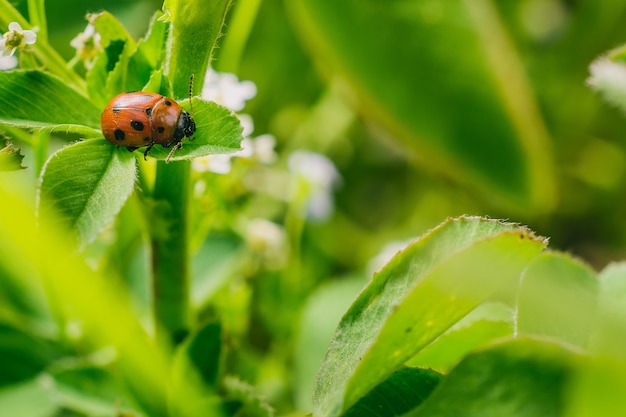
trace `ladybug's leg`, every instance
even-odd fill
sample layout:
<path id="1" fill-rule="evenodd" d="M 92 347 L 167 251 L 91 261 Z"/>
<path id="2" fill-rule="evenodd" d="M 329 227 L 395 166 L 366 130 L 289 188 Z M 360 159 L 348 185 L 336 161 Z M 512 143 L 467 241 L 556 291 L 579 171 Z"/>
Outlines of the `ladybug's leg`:
<path id="1" fill-rule="evenodd" d="M 126 149 L 130 152 L 132 152 L 136 150 L 137 148 L 138 150 L 138 147 L 130 146 L 126 147 Z"/>
<path id="2" fill-rule="evenodd" d="M 151 150 L 155 143 L 153 142 L 151 142 L 147 147 L 145 151 L 144 152 L 144 160 L 147 160 L 147 157 L 150 150 Z"/>
<path id="3" fill-rule="evenodd" d="M 182 142 L 178 142 L 172 149 L 169 153 L 165 161 L 167 162 L 165 163 L 169 163 L 170 160 L 174 153 L 178 150 L 182 148 Z"/>

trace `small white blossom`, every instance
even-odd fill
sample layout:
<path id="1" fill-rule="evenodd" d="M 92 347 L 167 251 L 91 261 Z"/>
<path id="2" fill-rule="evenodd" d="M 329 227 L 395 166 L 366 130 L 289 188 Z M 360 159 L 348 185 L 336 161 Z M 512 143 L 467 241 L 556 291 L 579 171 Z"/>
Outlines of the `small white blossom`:
<path id="1" fill-rule="evenodd" d="M 257 138 L 244 138 L 241 143 L 241 149 L 236 152 L 228 154 L 218 154 L 195 158 L 192 163 L 193 170 L 200 172 L 211 172 L 221 174 L 228 174 L 231 170 L 233 158 L 253 158 L 264 164 L 269 164 L 275 162 L 276 158 L 276 153 L 274 152 L 275 140 L 271 134 L 262 135 Z"/>
<path id="2" fill-rule="evenodd" d="M 290 156 L 288 162 L 289 168 L 295 178 L 294 197 L 306 199 L 306 212 L 309 217 L 314 220 L 321 220 L 325 219 L 331 215 L 334 207 L 333 190 L 340 180 L 340 176 L 334 164 L 326 157 L 317 153 L 306 151 L 295 151 Z"/>
<path id="3" fill-rule="evenodd" d="M 86 26 L 84 31 L 80 33 L 70 41 L 70 45 L 75 48 L 79 59 L 87 61 L 94 59 L 102 49 L 101 44 L 101 35 L 96 30 L 95 26 L 90 23 Z"/>
<path id="4" fill-rule="evenodd" d="M 17 58 L 13 56 L 1 56 L 0 54 L 0 71 L 13 69 L 17 66 L 18 62 Z"/>
<path id="5" fill-rule="evenodd" d="M 265 134 L 255 138 L 253 142 L 253 146 L 254 150 L 253 154 L 258 161 L 264 164 L 270 164 L 274 163 L 277 159 L 277 155 L 275 149 L 276 144 L 276 140 L 274 136 L 270 134 Z"/>
<path id="6" fill-rule="evenodd" d="M 254 123 L 252 118 L 249 114 L 245 114 L 241 113 L 243 114 L 238 114 L 236 115 L 239 120 L 242 127 L 243 128 L 242 135 L 244 138 L 250 136 L 254 131 Z"/>
<path id="7" fill-rule="evenodd" d="M 283 227 L 266 219 L 256 218 L 248 222 L 245 235 L 246 242 L 248 246 L 252 251 L 261 255 L 269 265 L 278 268 L 283 264 L 287 255 L 287 235 Z"/>
<path id="8" fill-rule="evenodd" d="M 256 95 L 257 91 L 256 85 L 250 81 L 239 81 L 235 74 L 227 73 L 219 73 L 209 68 L 207 72 L 201 94 L 201 98 L 208 101 L 213 101 L 234 111 L 240 111 L 245 107 L 245 103 Z"/>
<path id="9" fill-rule="evenodd" d="M 31 30 L 23 30 L 18 22 L 11 22 L 8 27 L 9 31 L 3 34 L 3 36 L 0 40 L 0 55 L 7 56 L 12 56 L 15 52 L 17 48 L 22 48 L 26 45 L 31 45 L 36 42 L 37 36 L 35 32 Z"/>

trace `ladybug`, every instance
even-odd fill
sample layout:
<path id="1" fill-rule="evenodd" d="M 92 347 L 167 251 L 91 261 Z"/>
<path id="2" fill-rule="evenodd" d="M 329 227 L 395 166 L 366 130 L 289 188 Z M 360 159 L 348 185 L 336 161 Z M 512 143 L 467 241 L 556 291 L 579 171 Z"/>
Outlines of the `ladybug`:
<path id="1" fill-rule="evenodd" d="M 155 144 L 159 144 L 166 148 L 173 147 L 166 159 L 167 163 L 175 151 L 182 147 L 181 141 L 186 137 L 193 141 L 192 136 L 196 130 L 195 122 L 189 113 L 183 110 L 177 102 L 160 94 L 145 92 L 120 93 L 108 103 L 101 115 L 101 126 L 104 137 L 114 145 L 126 147 L 130 152 L 144 146 L 148 146 L 144 152 L 144 160 Z"/>

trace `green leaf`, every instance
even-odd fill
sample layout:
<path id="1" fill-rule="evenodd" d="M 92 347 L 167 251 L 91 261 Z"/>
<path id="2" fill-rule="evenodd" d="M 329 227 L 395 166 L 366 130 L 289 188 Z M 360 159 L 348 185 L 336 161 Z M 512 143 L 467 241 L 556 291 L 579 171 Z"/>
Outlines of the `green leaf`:
<path id="1" fill-rule="evenodd" d="M 588 341 L 595 317 L 599 287 L 597 279 L 593 270 L 579 261 L 566 254 L 550 252 L 542 254 L 531 262 L 524 274 L 518 297 L 517 328 L 519 334 L 531 334 L 555 337 L 581 347 L 587 347 Z"/>
<path id="2" fill-rule="evenodd" d="M 547 242 L 535 236 L 527 229 L 511 224 L 490 220 L 466 217 L 447 221 L 410 245 L 396 256 L 373 279 L 342 319 L 317 377 L 314 395 L 314 416 L 336 416 L 352 405 L 370 390 L 471 311 L 495 293 L 517 285 L 520 273 L 530 260 L 542 250 Z"/>
<path id="3" fill-rule="evenodd" d="M 407 363 L 408 366 L 433 369 L 440 372 L 447 372 L 469 353 L 496 339 L 513 335 L 513 315 L 511 310 L 503 306 L 501 311 L 507 313 L 507 317 L 499 317 L 499 314 L 484 314 L 483 309 L 492 310 L 494 306 L 489 304 L 483 304 L 472 312 L 434 342 L 425 348 Z"/>
<path id="4" fill-rule="evenodd" d="M 433 391 L 441 379 L 441 375 L 432 370 L 418 369 L 403 367 L 397 371 L 362 398 L 345 413 L 343 417 L 387 417 L 400 416 L 421 404 Z"/>
<path id="5" fill-rule="evenodd" d="M 52 360 L 56 355 L 51 346 L 40 339 L 15 327 L 0 323 L 0 356 L 2 359 L 2 371 L 0 374 L 0 386 L 21 382 L 33 378 L 44 370 L 48 362 Z"/>
<path id="6" fill-rule="evenodd" d="M 88 99 L 59 79 L 51 74 L 39 71 L 0 71 L 0 100 L 3 104 L 0 108 L 0 124 L 19 125 L 23 127 L 41 128 L 53 125 L 77 125 L 100 129 L 100 110 L 93 105 Z"/>
<path id="7" fill-rule="evenodd" d="M 86 77 L 89 93 L 93 101 L 102 109 L 111 98 L 120 93 L 127 91 L 127 82 L 137 89 L 141 88 L 149 78 L 150 70 L 146 69 L 145 79 L 142 84 L 129 75 L 128 67 L 132 54 L 137 50 L 137 44 L 119 20 L 106 11 L 88 16 L 90 23 L 94 26 L 101 37 L 100 43 L 103 49 L 96 58 Z M 138 68 L 136 66 L 133 74 L 137 75 Z"/>
<path id="8" fill-rule="evenodd" d="M 412 2 L 403 0 L 377 1 L 296 0 L 285 3 L 291 8 L 294 25 L 327 74 L 340 74 L 354 90 L 360 110 L 380 123 L 405 145 L 411 158 L 444 175 L 480 190 L 488 196 L 517 210 L 533 209 L 550 210 L 555 202 L 555 182 L 550 139 L 519 57 L 491 1 L 423 0 Z"/>
<path id="9" fill-rule="evenodd" d="M 20 149 L 15 148 L 10 142 L 4 148 L 0 149 L 0 171 L 13 171 L 22 169 L 26 168 L 21 165 L 24 157 L 25 156 L 20 153 Z"/>
<path id="10" fill-rule="evenodd" d="M 230 153 L 239 150 L 243 131 L 239 121 L 233 112 L 213 102 L 207 102 L 193 97 L 193 118 L 196 124 L 196 132 L 192 140 L 183 139 L 183 147 L 175 152 L 170 160 L 179 160 L 219 153 Z M 156 145 L 150 152 L 150 156 L 160 159 L 166 159 L 171 149 Z M 186 111 L 191 112 L 189 105 L 189 100 L 184 100 L 179 103 Z"/>
<path id="11" fill-rule="evenodd" d="M 144 79 L 146 74 L 146 70 L 149 69 L 147 75 L 149 76 L 152 70 L 159 68 L 164 57 L 164 52 L 168 25 L 160 19 L 162 12 L 157 11 L 152 19 L 147 33 L 145 37 L 139 40 L 135 53 L 131 56 L 129 64 L 129 74 L 136 74 L 132 78 L 136 80 Z M 132 91 L 133 87 L 129 84 L 127 84 L 128 91 Z M 141 90 L 141 86 L 137 88 Z"/>
<path id="12" fill-rule="evenodd" d="M 97 235 L 113 218 L 119 211 L 133 190 L 136 169 L 134 156 L 123 148 L 117 148 L 102 138 L 102 140 L 89 140 L 75 143 L 60 150 L 50 157 L 43 169 L 39 191 L 40 214 L 45 216 L 47 207 L 53 207 L 67 225 L 75 231 L 79 247 L 83 247 L 94 239 Z"/>
<path id="13" fill-rule="evenodd" d="M 626 343 L 626 263 L 622 262 L 608 265 L 599 275 L 600 290 L 597 304 L 598 308 L 592 338 L 593 342 L 591 347 L 593 352 L 612 359 L 622 361 L 626 358 L 624 347 Z"/>
<path id="14" fill-rule="evenodd" d="M 222 343 L 222 330 L 219 323 L 207 323 L 189 337 L 189 338 L 179 349 L 177 353 L 177 363 L 174 369 L 174 381 L 183 381 L 189 378 L 194 378 L 199 377 L 204 385 L 212 389 L 216 389 L 221 357 Z"/>
<path id="15" fill-rule="evenodd" d="M 501 416 L 514 417 L 555 416 L 563 415 L 566 396 L 574 371 L 579 367 L 580 357 L 558 344 L 529 339 L 518 339 L 499 344 L 467 357 L 444 378 L 435 391 L 421 406 L 405 416 L 426 417 L 456 417 L 460 416 L 469 417 Z"/>
<path id="16" fill-rule="evenodd" d="M 48 123 L 25 120 L 21 120 L 5 118 L 0 119 L 0 123 L 7 126 L 33 130 L 39 130 L 50 133 L 71 134 L 77 135 L 83 138 L 95 138 L 102 137 L 102 133 L 100 129 L 93 128 L 88 126 L 73 124 L 68 124 Z"/>

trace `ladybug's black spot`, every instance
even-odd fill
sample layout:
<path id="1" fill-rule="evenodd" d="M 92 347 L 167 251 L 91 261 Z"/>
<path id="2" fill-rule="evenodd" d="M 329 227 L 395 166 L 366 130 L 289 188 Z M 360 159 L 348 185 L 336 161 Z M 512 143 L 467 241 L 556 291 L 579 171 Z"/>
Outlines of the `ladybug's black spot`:
<path id="1" fill-rule="evenodd" d="M 146 115 L 151 116 L 152 110 L 152 108 L 148 107 L 150 108 L 146 108 L 145 111 Z"/>
<path id="2" fill-rule="evenodd" d="M 132 128 L 136 130 L 137 131 L 143 131 L 144 128 L 144 124 L 142 122 L 133 120 L 130 124 Z"/>
<path id="3" fill-rule="evenodd" d="M 146 142 L 150 141 L 150 138 L 146 136 L 146 137 L 143 138 L 143 141 Z"/>
<path id="4" fill-rule="evenodd" d="M 121 141 L 125 139 L 125 135 L 124 131 L 120 129 L 116 129 L 114 132 L 114 135 L 115 139 Z"/>
<path id="5" fill-rule="evenodd" d="M 116 107 L 115 106 L 112 110 L 113 113 L 116 114 L 120 112 L 121 110 L 120 108 Z"/>
<path id="6" fill-rule="evenodd" d="M 159 133 L 163 133 L 165 130 L 166 129 L 162 126 L 161 126 L 157 127 L 158 134 Z"/>
<path id="7" fill-rule="evenodd" d="M 171 106 L 172 104 L 173 103 L 169 100 L 165 100 L 165 105 L 167 106 Z"/>

